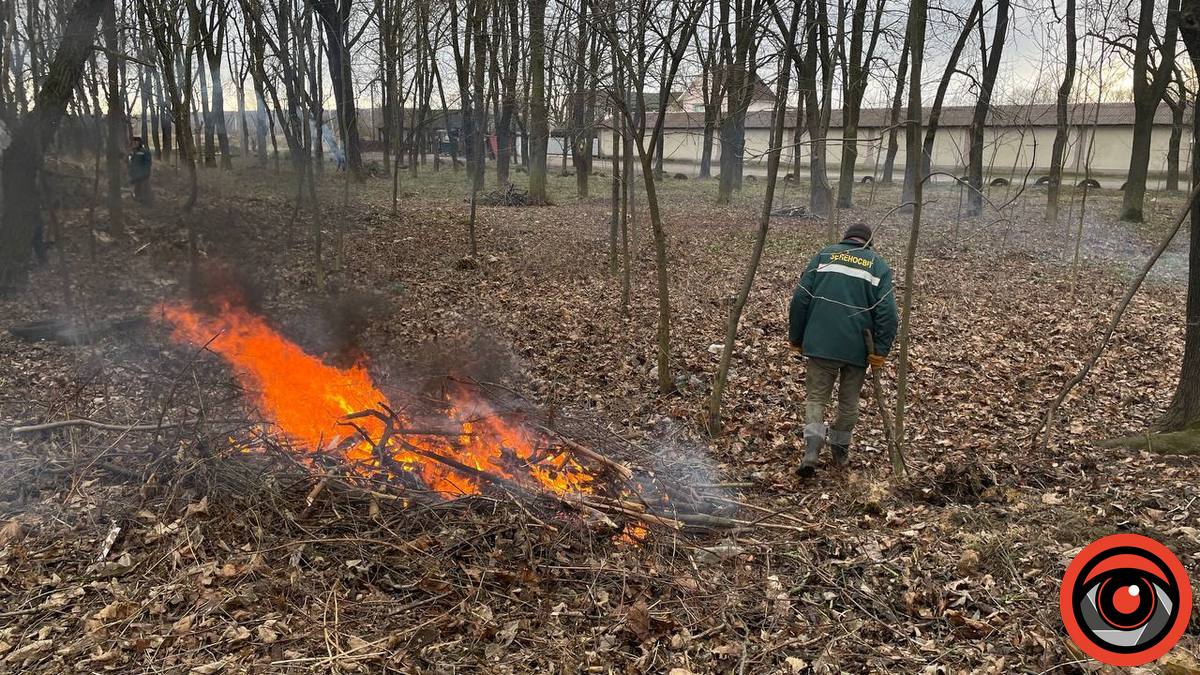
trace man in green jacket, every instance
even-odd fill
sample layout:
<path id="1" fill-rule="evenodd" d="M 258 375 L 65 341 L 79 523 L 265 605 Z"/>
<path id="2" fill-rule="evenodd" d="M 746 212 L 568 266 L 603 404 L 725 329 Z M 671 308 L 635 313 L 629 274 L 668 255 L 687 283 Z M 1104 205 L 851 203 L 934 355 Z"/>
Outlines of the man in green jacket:
<path id="1" fill-rule="evenodd" d="M 848 464 L 852 431 L 858 418 L 860 393 L 868 366 L 881 367 L 892 346 L 898 324 L 890 267 L 872 248 L 872 229 L 864 224 L 854 224 L 847 229 L 841 242 L 824 248 L 809 262 L 792 297 L 789 313 L 789 344 L 807 357 L 805 428 L 806 450 L 800 466 L 800 475 L 809 476 L 815 471 L 821 446 L 828 440 L 836 465 L 843 467 Z M 838 387 L 837 415 L 831 427 L 824 424 L 824 417 L 835 383 Z M 865 341 L 869 330 L 873 343 L 870 355 Z"/>
<path id="2" fill-rule="evenodd" d="M 144 204 L 152 202 L 153 198 L 149 182 L 151 171 L 152 157 L 142 138 L 135 135 L 132 139 L 132 148 L 128 160 L 128 170 L 134 193 L 135 200 Z"/>

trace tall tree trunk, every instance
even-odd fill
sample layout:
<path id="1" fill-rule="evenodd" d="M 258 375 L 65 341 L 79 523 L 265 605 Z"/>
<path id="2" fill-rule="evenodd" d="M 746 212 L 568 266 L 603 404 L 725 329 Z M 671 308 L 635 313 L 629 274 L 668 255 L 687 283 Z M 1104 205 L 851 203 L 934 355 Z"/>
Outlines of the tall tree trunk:
<path id="1" fill-rule="evenodd" d="M 577 31 L 573 68 L 574 74 L 571 90 L 568 94 L 570 122 L 568 135 L 564 140 L 570 139 L 572 162 L 575 172 L 577 188 L 577 196 L 582 199 L 588 197 L 588 174 L 591 168 L 587 166 L 584 139 L 590 136 L 590 132 L 585 129 L 585 118 L 587 101 L 586 90 L 589 81 L 587 57 L 588 35 L 588 12 L 589 0 L 579 0 Z"/>
<path id="2" fill-rule="evenodd" d="M 378 18 L 379 34 L 377 42 L 377 53 L 381 94 L 382 122 L 382 154 L 383 176 L 391 178 L 392 168 L 391 163 L 395 111 L 394 100 L 396 83 L 394 75 L 396 68 L 395 63 L 394 34 L 395 28 L 392 15 L 392 3 L 388 0 L 375 0 L 374 11 Z M 373 121 L 374 126 L 379 126 L 379 121 Z"/>
<path id="3" fill-rule="evenodd" d="M 153 107 L 151 103 L 151 96 L 150 77 L 147 69 L 139 64 L 138 68 L 140 109 L 139 113 L 140 119 L 140 125 L 139 134 L 149 150 L 150 146 L 151 130 L 155 124 L 151 121 L 151 111 Z"/>
<path id="4" fill-rule="evenodd" d="M 1179 430 L 1200 424 L 1200 209 L 1193 205 L 1190 216 L 1190 227 L 1188 291 L 1185 314 L 1185 341 L 1179 382 L 1171 402 L 1158 427 L 1165 431 Z M 1200 73 L 1200 0 L 1183 0 L 1179 9 L 1179 31 L 1195 71 Z M 1200 185 L 1200 163 L 1192 157 L 1192 187 Z M 1200 137 L 1200 116 L 1193 115 L 1192 138 Z M 1200 110 L 1200 88 L 1192 100 L 1193 110 Z"/>
<path id="5" fill-rule="evenodd" d="M 957 69 L 958 61 L 977 20 L 982 20 L 982 0 L 975 0 L 957 40 L 950 53 L 929 114 L 922 151 L 920 176 L 923 181 L 929 176 L 932 170 L 932 156 L 934 151 L 942 107 L 951 81 Z M 914 182 L 911 175 L 906 171 L 902 192 L 901 203 L 912 203 Z"/>
<path id="6" fill-rule="evenodd" d="M 717 202 L 723 204 L 731 203 L 732 193 L 741 189 L 744 167 L 745 137 L 745 120 L 748 107 L 753 100 L 757 88 L 756 75 L 753 68 L 755 57 L 755 42 L 760 4 L 742 1 L 737 4 L 737 17 L 733 22 L 735 32 L 732 44 L 727 29 L 723 29 L 721 41 L 722 57 L 722 73 L 724 77 L 727 108 L 719 126 L 721 145 L 720 165 L 721 171 Z M 722 26 L 728 25 L 730 20 L 729 0 L 722 0 L 720 12 Z"/>
<path id="7" fill-rule="evenodd" d="M 91 52 L 101 11 L 111 0 L 76 0 L 65 19 L 63 33 L 47 74 L 36 93 L 34 109 L 22 118 L 13 131 L 11 143 L 0 160 L 4 199 L 0 232 L 0 290 L 22 285 L 27 278 L 35 237 L 40 237 L 41 219 L 39 179 L 44 150 L 52 141 L 72 95 L 80 81 L 86 59 Z"/>
<path id="8" fill-rule="evenodd" d="M 1010 0 L 996 0 L 997 17 L 988 59 L 983 71 L 978 98 L 975 106 L 969 129 L 968 174 L 970 188 L 967 197 L 967 208 L 966 212 L 969 217 L 976 217 L 982 214 L 983 200 L 983 157 L 987 116 L 991 108 L 991 100 L 1008 31 Z"/>
<path id="9" fill-rule="evenodd" d="M 269 124 L 267 103 L 264 96 L 261 83 L 256 81 L 254 86 L 257 102 L 257 107 L 254 117 L 255 123 L 257 163 L 259 167 L 266 168 L 268 164 L 268 152 L 267 148 L 268 138 L 268 124 Z"/>
<path id="10" fill-rule="evenodd" d="M 311 148 L 311 164 L 317 178 L 324 175 L 325 159 L 325 152 L 324 148 L 325 138 L 324 130 L 326 123 L 324 113 L 324 71 L 322 61 L 325 49 L 320 48 L 324 41 L 319 33 L 314 40 L 306 40 L 309 50 L 309 61 L 314 65 L 310 70 L 309 84 L 311 91 L 311 113 L 316 125 L 316 131 Z M 342 126 L 340 117 L 335 120 L 340 130 Z M 297 83 L 298 93 L 302 92 L 303 84 Z M 343 152 L 345 152 L 345 144 L 343 139 Z M 346 133 L 341 133 L 344 139 Z"/>
<path id="11" fill-rule="evenodd" d="M 667 71 L 669 60 L 669 54 L 664 50 L 662 56 L 659 79 L 660 87 L 659 92 L 660 106 L 664 112 L 670 109 L 671 87 L 671 82 L 667 81 Z M 665 126 L 657 130 L 658 136 L 654 161 L 654 177 L 659 180 L 663 179 L 665 155 L 665 144 L 664 140 Z M 665 106 L 660 104 L 666 102 Z"/>
<path id="12" fill-rule="evenodd" d="M 699 178 L 711 178 L 711 172 L 716 126 L 719 106 L 715 106 L 705 102 L 704 107 L 704 125 L 699 173 Z"/>
<path id="13" fill-rule="evenodd" d="M 201 105 L 202 110 L 201 123 L 203 130 L 204 167 L 216 167 L 216 152 L 213 120 L 214 116 L 210 104 L 210 97 L 208 87 L 208 72 L 204 63 L 200 63 L 198 68 L 199 74 Z"/>
<path id="14" fill-rule="evenodd" d="M 832 213 L 833 197 L 827 174 L 827 143 L 828 117 L 826 113 L 832 103 L 827 92 L 823 100 L 818 98 L 818 62 L 820 67 L 822 91 L 827 91 L 831 85 L 832 77 L 828 46 L 828 22 L 824 0 L 807 0 L 806 35 L 806 47 L 804 66 L 806 82 L 801 85 L 806 94 L 805 108 L 807 129 L 810 139 L 810 207 L 813 213 L 828 218 Z"/>
<path id="15" fill-rule="evenodd" d="M 518 92 L 517 88 L 521 53 L 520 6 L 519 0 L 506 0 L 506 7 L 508 22 L 508 49 L 502 86 L 502 111 L 497 126 L 498 149 L 496 167 L 498 185 L 504 186 L 510 182 L 510 168 L 515 151 L 514 120 L 517 112 Z"/>
<path id="16" fill-rule="evenodd" d="M 125 126 L 124 122 L 125 104 L 125 95 L 120 84 L 120 68 L 117 19 L 114 0 L 105 3 L 102 15 L 104 41 L 106 50 L 108 90 L 106 139 L 107 143 L 107 161 L 109 229 L 114 236 L 123 236 L 124 220 L 121 198 L 121 192 L 125 176 Z"/>
<path id="17" fill-rule="evenodd" d="M 803 142 L 805 127 L 804 91 L 800 90 L 793 121 L 792 160 L 793 164 L 792 177 L 794 181 L 799 182 L 803 166 L 803 156 L 804 146 Z M 798 67 L 797 72 L 798 85 L 803 87 L 803 69 Z M 800 65 L 800 61 L 796 61 L 796 65 Z"/>
<path id="18" fill-rule="evenodd" d="M 473 185 L 476 192 L 481 191 L 484 187 L 487 150 L 486 144 L 487 128 L 487 103 L 485 78 L 487 62 L 487 13 L 489 5 L 482 0 L 474 0 L 474 27 L 472 31 L 474 42 L 473 81 L 472 80 L 473 96 L 476 104 L 473 109 L 474 119 L 471 142 L 475 159 Z"/>
<path id="19" fill-rule="evenodd" d="M 217 148 L 221 155 L 220 165 L 224 169 L 232 169 L 230 145 L 225 120 L 223 89 L 220 73 L 220 64 L 209 62 L 209 69 L 212 81 L 210 118 L 212 122 L 212 134 L 215 134 L 217 141 Z M 206 144 L 210 142 L 210 138 L 206 138 Z"/>
<path id="20" fill-rule="evenodd" d="M 898 137 L 901 109 L 905 87 L 906 72 L 908 67 L 910 52 L 909 37 L 907 33 L 901 51 L 901 58 L 897 71 L 896 86 L 894 92 L 889 120 L 888 137 L 888 146 L 883 167 L 881 182 L 885 184 L 893 184 L 895 160 L 899 149 Z"/>
<path id="21" fill-rule="evenodd" d="M 1141 223 L 1144 218 L 1143 209 L 1151 150 L 1154 118 L 1156 111 L 1172 75 L 1178 32 L 1177 28 L 1180 0 L 1167 0 L 1165 31 L 1161 40 L 1150 40 L 1157 29 L 1155 21 L 1156 0 L 1141 0 L 1137 30 L 1133 68 L 1134 122 L 1128 174 L 1123 195 L 1121 220 Z M 1152 49 L 1156 53 L 1157 67 L 1151 72 L 1149 54 Z"/>
<path id="22" fill-rule="evenodd" d="M 1179 191 L 1181 142 L 1187 104 L 1186 97 L 1186 90 L 1182 85 L 1178 100 L 1174 101 L 1164 98 L 1171 108 L 1172 122 L 1166 157 L 1166 174 L 1165 189 L 1170 192 Z"/>
<path id="23" fill-rule="evenodd" d="M 849 59 L 844 86 L 842 152 L 839 170 L 838 205 L 844 208 L 852 206 L 853 200 L 852 195 L 858 155 L 858 130 L 862 101 L 867 87 L 871 64 L 879 35 L 884 3 L 880 0 L 875 9 L 873 25 L 870 31 L 870 39 L 864 56 L 863 34 L 866 29 L 866 17 L 868 0 L 856 0 L 851 22 L 851 38 Z"/>
<path id="24" fill-rule="evenodd" d="M 792 51 L 785 48 L 782 55 L 772 123 L 771 140 L 769 145 L 766 188 L 754 245 L 738 292 L 734 297 L 726 323 L 725 338 L 708 405 L 707 425 L 711 434 L 720 434 L 722 426 L 721 403 L 737 338 L 740 319 L 752 289 L 767 237 L 781 158 L 787 110 L 787 96 L 791 71 Z M 785 34 L 794 36 L 801 12 L 801 3 L 797 2 L 793 4 L 791 20 Z"/>
<path id="25" fill-rule="evenodd" d="M 232 169 L 230 143 L 225 118 L 223 90 L 220 68 L 219 50 L 218 57 L 215 61 L 210 59 L 208 63 L 212 80 L 212 103 L 211 114 L 213 121 L 213 130 L 217 138 L 217 145 L 221 155 L 220 166 L 227 170 Z"/>
<path id="26" fill-rule="evenodd" d="M 544 204 L 547 200 L 546 192 L 547 150 L 549 135 L 546 106 L 545 63 L 545 37 L 544 24 L 546 0 L 529 0 L 530 40 L 530 77 L 531 81 L 530 120 L 530 152 L 529 196 L 532 204 Z"/>
<path id="27" fill-rule="evenodd" d="M 349 40 L 349 25 L 351 0 L 308 0 L 321 19 L 326 33 L 325 46 L 340 126 L 344 134 L 342 141 L 348 171 L 357 179 L 363 178 L 363 167 L 361 153 L 361 143 L 358 125 Z"/>
<path id="28" fill-rule="evenodd" d="M 915 262 L 919 245 L 919 233 L 922 215 L 923 181 L 917 181 L 914 185 L 911 228 L 905 257 L 904 290 L 897 346 L 899 351 L 897 362 L 896 381 L 897 403 L 896 401 L 894 436 L 902 455 L 907 445 L 905 422 L 910 335 L 913 301 L 917 288 L 915 281 Z M 906 171 L 917 172 L 920 165 L 922 105 L 922 70 L 926 28 L 927 0 L 915 0 L 910 3 L 906 41 L 909 47 L 911 64 L 909 85 L 906 136 Z"/>
<path id="29" fill-rule="evenodd" d="M 172 108 L 167 98 L 162 76 L 156 69 L 154 72 L 157 112 L 160 123 L 161 135 L 160 158 L 164 161 L 168 162 L 172 161 L 174 141 L 173 117 Z M 156 129 L 156 140 L 160 131 Z"/>
<path id="30" fill-rule="evenodd" d="M 1045 217 L 1047 224 L 1056 225 L 1058 221 L 1058 206 L 1061 189 L 1066 148 L 1069 140 L 1070 130 L 1068 114 L 1068 107 L 1075 76 L 1077 52 L 1076 0 L 1067 0 L 1064 21 L 1066 25 L 1066 55 L 1063 79 L 1058 89 L 1056 101 L 1056 132 L 1052 147 Z"/>
<path id="31" fill-rule="evenodd" d="M 723 88 L 723 78 L 719 76 L 716 66 L 717 58 L 717 42 L 714 37 L 717 29 L 713 22 L 712 6 L 710 2 L 707 9 L 708 26 L 707 45 L 702 59 L 701 84 L 701 93 L 703 102 L 704 124 L 699 173 L 699 178 L 710 178 L 716 130 L 720 117 Z"/>

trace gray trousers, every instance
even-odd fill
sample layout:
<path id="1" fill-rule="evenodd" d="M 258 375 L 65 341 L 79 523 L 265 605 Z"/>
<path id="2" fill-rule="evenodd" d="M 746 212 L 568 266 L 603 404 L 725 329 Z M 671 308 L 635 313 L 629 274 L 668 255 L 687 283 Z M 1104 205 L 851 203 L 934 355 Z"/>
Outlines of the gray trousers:
<path id="1" fill-rule="evenodd" d="M 806 401 L 804 434 L 806 438 L 813 437 L 826 438 L 831 445 L 847 446 L 851 443 L 852 431 L 858 419 L 860 394 L 867 372 L 865 368 L 834 361 L 811 357 L 807 358 L 806 380 Z M 837 415 L 831 427 L 826 427 L 824 420 L 825 410 L 830 401 L 835 382 L 838 386 Z"/>

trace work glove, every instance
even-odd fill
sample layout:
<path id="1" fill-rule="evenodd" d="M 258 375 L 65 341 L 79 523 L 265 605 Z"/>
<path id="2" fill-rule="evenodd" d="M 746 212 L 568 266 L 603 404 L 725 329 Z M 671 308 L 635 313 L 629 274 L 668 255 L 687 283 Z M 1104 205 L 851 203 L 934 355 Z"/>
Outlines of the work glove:
<path id="1" fill-rule="evenodd" d="M 873 368 L 881 368 L 885 365 L 886 361 L 886 357 L 880 355 L 872 354 L 868 356 L 868 361 L 869 365 Z"/>

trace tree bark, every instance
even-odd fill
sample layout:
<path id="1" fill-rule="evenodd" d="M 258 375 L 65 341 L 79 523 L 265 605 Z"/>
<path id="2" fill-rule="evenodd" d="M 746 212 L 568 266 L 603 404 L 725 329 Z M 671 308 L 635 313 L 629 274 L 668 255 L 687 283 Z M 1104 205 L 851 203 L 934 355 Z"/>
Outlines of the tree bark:
<path id="1" fill-rule="evenodd" d="M 1200 425 L 1200 210 L 1193 203 L 1190 216 L 1190 224 L 1188 292 L 1185 311 L 1185 341 L 1179 381 L 1171 402 L 1157 427 L 1167 432 Z M 1179 11 L 1179 31 L 1194 69 L 1200 73 L 1200 0 L 1181 0 Z M 1200 186 L 1200 163 L 1192 158 L 1192 187 Z M 1200 132 L 1200 116 L 1193 115 L 1192 132 L 1194 139 Z M 1200 110 L 1200 88 L 1192 100 L 1193 110 Z"/>
<path id="2" fill-rule="evenodd" d="M 545 204 L 547 200 L 546 190 L 547 152 L 549 134 L 546 105 L 545 64 L 545 37 L 544 22 L 546 6 L 546 0 L 529 0 L 530 43 L 530 77 L 531 81 L 530 104 L 530 138 L 529 197 L 532 204 Z"/>
<path id="3" fill-rule="evenodd" d="M 894 182 L 894 167 L 899 148 L 898 135 L 905 83 L 906 73 L 908 67 L 910 51 L 909 46 L 909 36 L 906 34 L 901 51 L 901 59 L 897 71 L 897 77 L 889 119 L 888 138 L 888 146 L 883 167 L 881 183 L 890 184 Z"/>
<path id="4" fill-rule="evenodd" d="M 745 137 L 745 123 L 748 107 L 753 101 L 757 88 L 757 77 L 754 66 L 756 58 L 756 38 L 760 15 L 761 4 L 743 0 L 738 2 L 734 37 L 731 44 L 727 29 L 723 29 L 722 40 L 722 61 L 721 72 L 724 77 L 727 108 L 719 126 L 721 145 L 720 165 L 721 171 L 717 202 L 723 204 L 731 203 L 733 192 L 741 190 L 744 167 Z M 722 0 L 720 12 L 722 26 L 729 25 L 729 0 Z"/>
<path id="5" fill-rule="evenodd" d="M 46 75 L 36 95 L 34 109 L 22 118 L 12 134 L 12 142 L 1 158 L 4 201 L 0 231 L 0 290 L 23 285 L 27 278 L 35 237 L 40 237 L 41 223 L 39 179 L 44 150 L 52 140 L 81 77 L 96 34 L 97 25 L 103 6 L 113 0 L 76 0 L 66 18 L 62 37 Z"/>
<path id="6" fill-rule="evenodd" d="M 1152 48 L 1151 39 L 1156 30 L 1155 17 L 1156 0 L 1141 0 L 1137 30 L 1133 68 L 1134 121 L 1130 163 L 1123 196 L 1121 220 L 1141 223 L 1144 219 L 1143 209 L 1151 150 L 1154 116 L 1171 77 L 1178 34 L 1177 25 L 1180 0 L 1168 0 L 1165 30 L 1160 45 L 1155 44 L 1158 66 L 1151 74 L 1149 54 Z"/>
<path id="7" fill-rule="evenodd" d="M 1176 68 L 1176 83 L 1179 90 L 1177 96 L 1173 97 L 1168 93 L 1164 93 L 1163 100 L 1171 108 L 1172 122 L 1166 157 L 1166 172 L 1165 189 L 1169 192 L 1179 191 L 1181 142 L 1187 103 L 1187 89 L 1181 72 Z"/>
<path id="8" fill-rule="evenodd" d="M 518 98 L 518 78 L 520 71 L 521 37 L 519 0 L 507 0 L 506 6 L 508 15 L 508 51 L 502 85 L 503 90 L 502 107 L 500 118 L 497 124 L 498 154 L 496 163 L 497 183 L 502 187 L 510 182 L 510 169 L 515 152 L 514 119 L 517 112 Z"/>
<path id="9" fill-rule="evenodd" d="M 915 283 L 915 264 L 919 243 L 919 234 L 923 208 L 922 204 L 924 181 L 914 182 L 911 228 L 905 257 L 904 292 L 897 343 L 898 351 L 896 382 L 897 396 L 895 420 L 895 439 L 901 455 L 907 454 L 907 438 L 905 432 L 905 421 L 910 335 L 913 301 L 917 287 Z M 909 45 L 911 65 L 909 85 L 906 136 L 906 171 L 916 172 L 920 164 L 922 105 L 922 70 L 926 28 L 927 0 L 915 0 L 910 3 L 906 41 Z"/>
<path id="10" fill-rule="evenodd" d="M 982 20 L 982 0 L 975 0 L 957 40 L 950 53 L 929 114 L 922 151 L 920 176 L 923 181 L 930 175 L 932 168 L 932 156 L 935 146 L 941 111 L 949 85 L 957 68 L 957 64 L 977 19 Z M 906 171 L 902 192 L 902 203 L 912 202 L 914 182 L 911 175 Z"/>
<path id="11" fill-rule="evenodd" d="M 474 118 L 472 129 L 471 142 L 475 159 L 473 185 L 476 192 L 481 191 L 484 187 L 487 150 L 486 144 L 487 120 L 487 104 L 485 78 L 487 61 L 486 57 L 487 47 L 487 13 L 488 5 L 482 0 L 474 0 L 474 14 L 472 34 L 474 39 L 473 58 L 473 78 L 472 85 L 474 98 L 476 103 L 473 108 Z"/>
<path id="12" fill-rule="evenodd" d="M 361 146 L 355 100 L 349 40 L 349 24 L 351 0 L 307 0 L 322 21 L 326 34 L 326 54 L 341 128 L 344 135 L 342 141 L 347 163 L 347 169 L 357 180 L 363 177 Z"/>
<path id="13" fill-rule="evenodd" d="M 222 169 L 232 170 L 231 151 L 225 117 L 223 83 L 221 73 L 221 69 L 228 17 L 227 13 L 226 0 L 219 0 L 211 5 L 206 32 L 204 38 L 204 50 L 211 80 L 212 91 L 211 96 L 211 119 L 212 130 L 217 139 L 217 146 L 221 155 L 220 165 Z"/>
<path id="14" fill-rule="evenodd" d="M 115 236 L 124 236 L 124 222 L 121 190 L 125 180 L 125 95 L 120 84 L 120 69 L 117 19 L 114 0 L 105 3 L 102 15 L 103 37 L 106 49 L 108 90 L 106 123 L 107 159 L 106 163 L 108 183 L 107 197 L 109 216 L 109 230 Z"/>
<path id="15" fill-rule="evenodd" d="M 991 107 L 991 100 L 1008 31 L 1010 0 L 997 0 L 996 7 L 997 15 L 990 52 L 981 78 L 980 89 L 969 129 L 968 174 L 970 188 L 967 195 L 967 217 L 976 217 L 982 214 L 983 204 L 983 157 L 987 116 Z"/>
<path id="16" fill-rule="evenodd" d="M 202 113 L 201 118 L 201 125 L 203 132 L 203 153 L 205 167 L 216 167 L 216 152 L 212 109 L 210 107 L 210 95 L 208 87 L 208 71 L 204 63 L 200 63 L 198 68 L 199 72 L 200 93 Z"/>
<path id="17" fill-rule="evenodd" d="M 858 130 L 862 101 L 869 81 L 870 69 L 879 35 L 884 6 L 882 1 L 877 2 L 868 45 L 864 54 L 863 34 L 866 27 L 867 0 L 856 0 L 851 22 L 851 38 L 849 59 L 845 72 L 843 114 L 843 135 L 838 187 L 838 206 L 845 208 L 852 206 L 855 172 L 858 156 Z"/>
<path id="18" fill-rule="evenodd" d="M 828 45 L 828 21 L 824 0 L 807 0 L 806 39 L 807 46 L 804 58 L 805 81 L 801 85 L 806 95 L 805 107 L 806 123 L 810 140 L 810 208 L 814 214 L 828 218 L 832 214 L 833 195 L 827 174 L 827 149 L 828 113 L 831 103 L 829 92 L 832 85 L 832 76 Z M 826 94 L 819 100 L 817 87 L 818 63 L 820 67 L 822 93 Z"/>
<path id="19" fill-rule="evenodd" d="M 1052 146 L 1045 218 L 1047 224 L 1056 225 L 1058 221 L 1058 204 L 1060 195 L 1066 147 L 1069 140 L 1070 130 L 1068 115 L 1068 106 L 1075 76 L 1077 51 L 1076 22 L 1076 0 L 1066 0 L 1066 8 L 1064 20 L 1066 27 L 1066 55 L 1063 80 L 1057 92 L 1056 107 L 1056 135 Z"/>
<path id="20" fill-rule="evenodd" d="M 752 289 L 767 237 L 781 158 L 787 110 L 787 96 L 792 65 L 792 50 L 784 49 L 782 53 L 772 124 L 771 141 L 769 145 L 766 189 L 753 248 L 742 281 L 730 309 L 726 324 L 725 338 L 708 405 L 707 425 L 711 434 L 720 434 L 722 426 L 722 399 L 736 342 L 740 319 Z M 795 35 L 801 11 L 801 3 L 797 2 L 793 4 L 791 20 L 788 26 L 779 26 L 788 35 Z"/>

